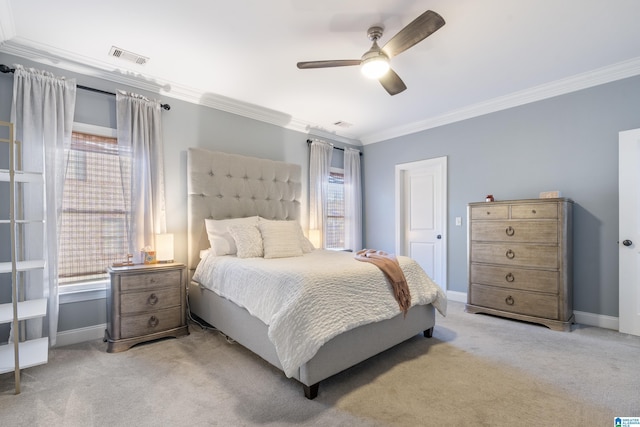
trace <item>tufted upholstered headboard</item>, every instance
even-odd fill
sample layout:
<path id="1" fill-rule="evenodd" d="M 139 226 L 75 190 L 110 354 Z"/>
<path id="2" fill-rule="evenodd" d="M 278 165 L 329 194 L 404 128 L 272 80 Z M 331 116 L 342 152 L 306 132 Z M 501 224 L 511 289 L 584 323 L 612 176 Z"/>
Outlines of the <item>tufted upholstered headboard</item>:
<path id="1" fill-rule="evenodd" d="M 191 273 L 199 261 L 200 251 L 209 247 L 205 224 L 205 219 L 221 219 L 247 217 L 257 215 L 268 219 L 289 220 L 300 220 L 301 204 L 301 166 L 283 162 L 212 151 L 198 148 L 189 148 L 187 162 L 188 232 L 188 267 Z"/>

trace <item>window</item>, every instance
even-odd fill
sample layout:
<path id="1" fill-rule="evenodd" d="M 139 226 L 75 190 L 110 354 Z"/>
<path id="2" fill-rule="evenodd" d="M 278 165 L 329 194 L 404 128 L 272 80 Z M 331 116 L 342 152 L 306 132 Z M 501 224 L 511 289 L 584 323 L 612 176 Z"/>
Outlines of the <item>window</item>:
<path id="1" fill-rule="evenodd" d="M 325 247 L 329 249 L 343 249 L 345 246 L 345 220 L 344 197 L 344 170 L 332 168 L 329 178 L 327 204 L 326 237 Z"/>
<path id="2" fill-rule="evenodd" d="M 124 260 L 128 252 L 126 218 L 129 195 L 122 189 L 129 189 L 129 168 L 126 162 L 130 157 L 120 155 L 116 139 L 111 129 L 98 128 L 91 129 L 92 133 L 73 131 L 64 188 L 61 221 L 59 258 L 58 263 L 59 282 L 61 286 L 107 278 L 106 267 L 114 262 Z M 120 163 L 121 157 L 125 161 L 123 168 Z"/>

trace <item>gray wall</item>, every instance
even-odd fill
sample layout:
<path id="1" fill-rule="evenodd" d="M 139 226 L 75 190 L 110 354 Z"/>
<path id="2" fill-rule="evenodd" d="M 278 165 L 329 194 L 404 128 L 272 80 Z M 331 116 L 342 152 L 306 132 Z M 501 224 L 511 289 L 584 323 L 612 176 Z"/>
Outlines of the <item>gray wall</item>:
<path id="1" fill-rule="evenodd" d="M 499 200 L 537 198 L 541 191 L 560 190 L 563 196 L 574 199 L 574 310 L 618 317 L 618 132 L 640 127 L 640 77 L 634 77 L 565 95 L 366 146 L 364 179 L 368 189 L 365 202 L 367 246 L 390 251 L 394 251 L 394 168 L 396 164 L 443 156 L 448 157 L 448 290 L 463 292 L 467 289 L 467 262 L 466 207 L 469 202 L 483 201 L 486 194 L 492 194 Z M 463 218 L 463 226 L 456 228 L 454 219 L 459 216 Z"/>

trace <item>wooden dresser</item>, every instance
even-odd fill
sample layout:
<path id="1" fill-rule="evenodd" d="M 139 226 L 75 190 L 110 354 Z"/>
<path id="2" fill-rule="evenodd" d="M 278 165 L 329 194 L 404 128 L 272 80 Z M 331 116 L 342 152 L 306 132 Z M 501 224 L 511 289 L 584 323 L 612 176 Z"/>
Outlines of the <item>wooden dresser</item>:
<path id="1" fill-rule="evenodd" d="M 486 313 L 545 325 L 551 329 L 569 331 L 573 321 L 572 300 L 572 231 L 571 223 L 573 202 L 568 199 L 529 199 L 506 201 L 469 203 L 468 210 L 469 289 L 466 311 L 472 313 Z"/>
<path id="2" fill-rule="evenodd" d="M 110 288 L 107 292 L 107 328 L 105 332 L 105 341 L 108 342 L 107 352 L 118 352 L 127 350 L 132 346 L 139 343 L 166 337 L 176 337 L 189 334 L 186 318 L 186 268 L 183 263 L 136 265 L 124 267 L 112 267 L 107 269 L 110 275 Z"/>

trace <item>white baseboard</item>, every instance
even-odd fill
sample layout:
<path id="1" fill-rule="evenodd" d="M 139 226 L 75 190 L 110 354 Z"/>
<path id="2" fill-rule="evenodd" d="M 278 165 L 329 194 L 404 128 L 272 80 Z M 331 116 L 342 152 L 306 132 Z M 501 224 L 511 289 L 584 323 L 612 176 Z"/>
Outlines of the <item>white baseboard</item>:
<path id="1" fill-rule="evenodd" d="M 101 324 L 88 327 L 59 332 L 58 331 L 56 338 L 56 347 L 60 347 L 73 344 L 104 338 L 106 324 Z"/>
<path id="2" fill-rule="evenodd" d="M 576 323 L 585 325 L 610 329 L 618 331 L 619 327 L 619 321 L 618 317 L 610 316 L 578 311 L 574 311 L 575 321 Z M 463 292 L 451 291 L 447 291 L 447 296 L 448 300 L 453 301 L 467 303 L 467 294 Z"/>
<path id="3" fill-rule="evenodd" d="M 449 291 L 446 292 L 447 298 L 448 300 L 453 301 L 465 303 L 467 302 L 467 293 L 447 290 Z"/>
<path id="4" fill-rule="evenodd" d="M 609 329 L 617 331 L 619 330 L 619 318 L 617 317 L 578 311 L 574 311 L 575 321 L 576 323 L 581 324 Z"/>

